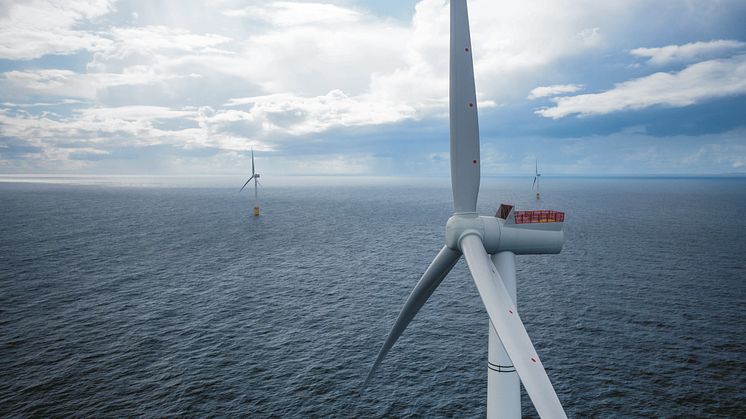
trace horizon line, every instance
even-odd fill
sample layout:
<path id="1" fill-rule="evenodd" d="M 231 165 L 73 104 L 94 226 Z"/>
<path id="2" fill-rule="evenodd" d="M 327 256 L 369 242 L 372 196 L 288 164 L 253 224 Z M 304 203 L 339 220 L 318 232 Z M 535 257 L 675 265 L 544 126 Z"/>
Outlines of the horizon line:
<path id="1" fill-rule="evenodd" d="M 196 178 L 219 177 L 240 177 L 246 175 L 242 173 L 200 174 L 103 174 L 81 173 L 0 173 L 0 178 L 18 177 L 23 178 L 62 178 L 66 177 L 75 178 L 93 178 L 97 177 L 106 178 L 124 178 L 128 177 L 145 178 Z M 722 173 L 620 173 L 604 174 L 566 173 L 542 173 L 541 177 L 566 178 L 620 178 L 653 177 L 683 178 L 698 177 L 746 177 L 746 172 L 724 172 Z M 266 173 L 264 177 L 328 177 L 333 178 L 340 177 L 394 179 L 408 178 L 417 179 L 433 179 L 450 178 L 450 175 L 409 175 L 405 174 L 399 175 L 355 174 L 344 173 L 330 174 L 276 174 Z M 481 178 L 509 178 L 534 177 L 532 173 L 525 174 L 481 174 Z"/>

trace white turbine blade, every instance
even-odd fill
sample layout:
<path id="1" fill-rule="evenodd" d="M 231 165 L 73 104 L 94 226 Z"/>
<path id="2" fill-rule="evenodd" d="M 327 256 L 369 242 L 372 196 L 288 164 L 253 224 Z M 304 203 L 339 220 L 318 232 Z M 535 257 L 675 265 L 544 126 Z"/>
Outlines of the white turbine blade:
<path id="1" fill-rule="evenodd" d="M 255 167 L 254 158 L 253 147 L 251 151 L 252 161 L 252 178 L 255 174 Z"/>
<path id="2" fill-rule="evenodd" d="M 241 192 L 249 183 L 254 177 L 254 175 L 252 175 L 246 182 L 242 187 L 239 192 Z"/>
<path id="3" fill-rule="evenodd" d="M 494 265 L 487 254 L 480 238 L 476 235 L 470 234 L 461 239 L 460 245 L 471 273 L 491 321 L 540 417 L 545 418 L 566 418 L 566 415 L 522 322 L 507 290 Z"/>
<path id="4" fill-rule="evenodd" d="M 537 176 L 535 176 L 533 180 L 532 189 L 533 190 L 536 184 Z"/>
<path id="5" fill-rule="evenodd" d="M 479 134 L 475 86 L 467 7 L 466 0 L 452 0 L 450 8 L 450 80 L 449 84 L 450 140 L 450 157 L 452 188 L 456 213 L 476 212 L 476 208 L 480 179 Z"/>
<path id="6" fill-rule="evenodd" d="M 407 327 L 416 314 L 425 303 L 456 263 L 460 257 L 461 253 L 444 246 L 429 266 L 410 294 L 395 323 L 387 338 L 379 352 L 377 357 L 369 372 L 363 385 L 364 390 L 376 370 L 388 352 Z"/>

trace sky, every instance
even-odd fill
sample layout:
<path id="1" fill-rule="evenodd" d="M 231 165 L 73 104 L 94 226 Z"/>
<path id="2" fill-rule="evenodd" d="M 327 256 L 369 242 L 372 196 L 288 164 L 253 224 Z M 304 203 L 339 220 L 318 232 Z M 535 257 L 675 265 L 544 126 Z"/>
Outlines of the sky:
<path id="1" fill-rule="evenodd" d="M 443 0 L 323 1 L 155 0 L 0 0 L 0 174 L 231 175 L 249 171 L 252 147 L 262 175 L 448 176 L 448 2 Z M 479 111 L 483 176 L 533 174 L 536 159 L 544 175 L 697 175 L 746 173 L 746 7 L 744 0 L 509 1 L 503 0 L 469 0 Z"/>

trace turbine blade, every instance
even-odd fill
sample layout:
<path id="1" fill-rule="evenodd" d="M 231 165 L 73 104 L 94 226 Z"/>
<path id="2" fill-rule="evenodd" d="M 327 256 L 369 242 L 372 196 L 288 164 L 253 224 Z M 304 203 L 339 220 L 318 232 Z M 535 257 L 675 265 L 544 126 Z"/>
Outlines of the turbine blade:
<path id="1" fill-rule="evenodd" d="M 491 321 L 540 417 L 545 418 L 566 418 L 566 415 L 522 322 L 507 290 L 494 265 L 487 254 L 480 238 L 474 234 L 470 234 L 461 239 L 460 245 L 473 278 Z"/>
<path id="2" fill-rule="evenodd" d="M 239 192 L 241 192 L 249 183 L 254 177 L 254 175 L 252 175 L 246 182 L 242 187 Z"/>
<path id="3" fill-rule="evenodd" d="M 532 189 L 533 190 L 535 186 L 537 178 L 537 176 L 535 176 L 533 180 Z"/>
<path id="4" fill-rule="evenodd" d="M 396 342 L 408 325 L 445 277 L 449 273 L 460 257 L 461 253 L 444 246 L 429 266 L 410 294 L 395 323 L 391 330 L 368 374 L 361 390 L 364 390 L 370 380 L 390 349 Z"/>
<path id="5" fill-rule="evenodd" d="M 253 147 L 251 151 L 252 161 L 252 178 L 255 174 L 255 167 L 254 158 Z"/>
<path id="6" fill-rule="evenodd" d="M 453 0 L 450 6 L 450 58 L 449 103 L 450 125 L 450 164 L 455 213 L 476 212 L 476 208 L 480 179 L 480 152 L 478 119 L 472 53 L 467 6 L 465 0 Z"/>

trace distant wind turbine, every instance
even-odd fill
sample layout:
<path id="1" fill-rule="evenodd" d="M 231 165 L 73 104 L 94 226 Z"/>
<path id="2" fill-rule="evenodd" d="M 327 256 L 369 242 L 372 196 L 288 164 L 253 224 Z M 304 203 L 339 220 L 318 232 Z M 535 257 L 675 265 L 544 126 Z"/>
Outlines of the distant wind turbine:
<path id="1" fill-rule="evenodd" d="M 540 198 L 540 192 L 539 187 L 541 174 L 538 171 L 538 160 L 536 160 L 535 172 L 535 176 L 533 181 L 532 190 L 535 188 L 536 192 L 536 199 L 539 200 Z"/>
<path id="2" fill-rule="evenodd" d="M 253 212 L 254 216 L 260 216 L 260 210 L 258 198 L 258 179 L 260 178 L 260 174 L 255 172 L 255 168 L 253 147 L 251 151 L 252 163 L 252 169 L 251 176 L 242 187 L 239 192 L 243 191 L 243 190 L 249 183 L 253 178 L 255 188 L 254 201 L 254 205 Z"/>
<path id="3" fill-rule="evenodd" d="M 552 254 L 560 252 L 564 241 L 563 229 L 564 213 L 556 211 L 515 211 L 512 205 L 502 204 L 495 216 L 479 216 L 476 209 L 480 180 L 479 134 L 476 95 L 466 0 L 450 0 L 450 76 L 449 105 L 450 127 L 450 158 L 454 213 L 446 225 L 445 244 L 411 292 L 373 364 L 363 385 L 364 390 L 379 365 L 420 309 L 463 255 L 489 317 L 488 384 L 487 417 L 520 419 L 520 382 L 522 382 L 541 419 L 566 417 L 565 412 L 529 337 L 516 308 L 516 281 L 515 254 Z"/>

